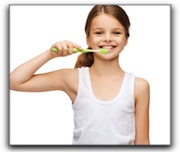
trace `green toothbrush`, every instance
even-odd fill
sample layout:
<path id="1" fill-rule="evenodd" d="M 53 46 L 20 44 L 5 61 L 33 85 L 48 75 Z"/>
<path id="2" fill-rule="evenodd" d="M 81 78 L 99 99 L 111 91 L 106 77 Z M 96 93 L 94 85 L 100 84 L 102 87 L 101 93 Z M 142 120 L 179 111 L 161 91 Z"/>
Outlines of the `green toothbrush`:
<path id="1" fill-rule="evenodd" d="M 76 52 L 86 53 L 93 52 L 98 52 L 102 54 L 105 54 L 109 52 L 109 50 L 105 49 L 94 50 L 88 49 L 84 49 L 80 50 L 75 48 L 73 49 L 75 53 Z M 58 49 L 56 48 L 52 48 L 52 51 L 57 52 L 58 52 Z"/>

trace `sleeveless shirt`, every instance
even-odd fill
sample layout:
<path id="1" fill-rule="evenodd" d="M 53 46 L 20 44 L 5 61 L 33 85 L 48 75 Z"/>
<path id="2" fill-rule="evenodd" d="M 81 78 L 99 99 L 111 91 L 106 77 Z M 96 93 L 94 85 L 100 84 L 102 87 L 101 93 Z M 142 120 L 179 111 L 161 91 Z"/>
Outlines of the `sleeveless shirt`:
<path id="1" fill-rule="evenodd" d="M 96 98 L 93 93 L 89 71 L 89 67 L 83 67 L 78 69 L 79 74 L 78 83 L 78 89 L 77 96 L 73 105 L 72 106 L 74 113 L 74 123 L 73 140 L 73 144 L 76 145 L 122 145 L 133 144 L 135 137 L 135 121 L 134 114 L 135 110 L 134 106 L 134 81 L 135 77 L 134 74 L 126 72 L 125 73 L 121 87 L 121 88 L 118 94 L 114 99 L 107 101 L 102 101 Z"/>

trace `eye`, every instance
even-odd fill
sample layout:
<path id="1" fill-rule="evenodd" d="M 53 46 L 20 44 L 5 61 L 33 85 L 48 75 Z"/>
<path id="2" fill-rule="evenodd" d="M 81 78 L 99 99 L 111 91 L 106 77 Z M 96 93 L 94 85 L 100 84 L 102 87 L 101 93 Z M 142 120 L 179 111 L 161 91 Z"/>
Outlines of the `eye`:
<path id="1" fill-rule="evenodd" d="M 96 33 L 95 31 L 95 34 L 100 35 L 103 33 L 101 31 L 97 31 Z"/>
<path id="2" fill-rule="evenodd" d="M 116 32 L 112 32 L 117 35 L 122 33 L 118 32 L 120 31 L 114 31 Z"/>

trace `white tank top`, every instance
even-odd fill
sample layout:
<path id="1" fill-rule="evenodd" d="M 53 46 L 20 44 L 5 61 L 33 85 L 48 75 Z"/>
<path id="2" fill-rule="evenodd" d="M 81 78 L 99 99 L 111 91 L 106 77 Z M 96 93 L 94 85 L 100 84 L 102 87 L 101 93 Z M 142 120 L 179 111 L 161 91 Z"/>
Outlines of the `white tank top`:
<path id="1" fill-rule="evenodd" d="M 117 96 L 113 99 L 108 101 L 102 101 L 98 99 L 94 96 L 91 84 L 90 76 L 88 67 L 83 67 L 78 69 L 79 73 L 78 91 L 77 96 L 73 105 L 72 105 L 74 112 L 74 127 L 73 144 L 88 145 L 104 145 L 102 144 L 111 145 L 116 144 L 125 145 L 134 143 L 135 135 L 135 121 L 134 114 L 135 110 L 134 105 L 134 81 L 135 77 L 133 74 L 125 72 L 124 78 L 122 84 L 120 91 Z"/>

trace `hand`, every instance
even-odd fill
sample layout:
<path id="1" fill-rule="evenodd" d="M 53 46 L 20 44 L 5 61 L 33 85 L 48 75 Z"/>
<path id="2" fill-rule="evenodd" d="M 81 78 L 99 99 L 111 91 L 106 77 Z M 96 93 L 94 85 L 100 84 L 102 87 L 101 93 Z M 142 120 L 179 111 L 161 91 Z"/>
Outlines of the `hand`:
<path id="1" fill-rule="evenodd" d="M 50 50 L 51 50 L 53 56 L 55 57 L 62 56 L 66 56 L 70 55 L 74 53 L 74 50 L 72 49 L 76 48 L 80 50 L 82 50 L 82 48 L 78 45 L 70 41 L 64 40 L 66 41 L 61 41 L 57 42 L 53 45 L 52 45 Z M 55 48 L 59 51 L 57 52 L 52 51 L 52 48 Z"/>

